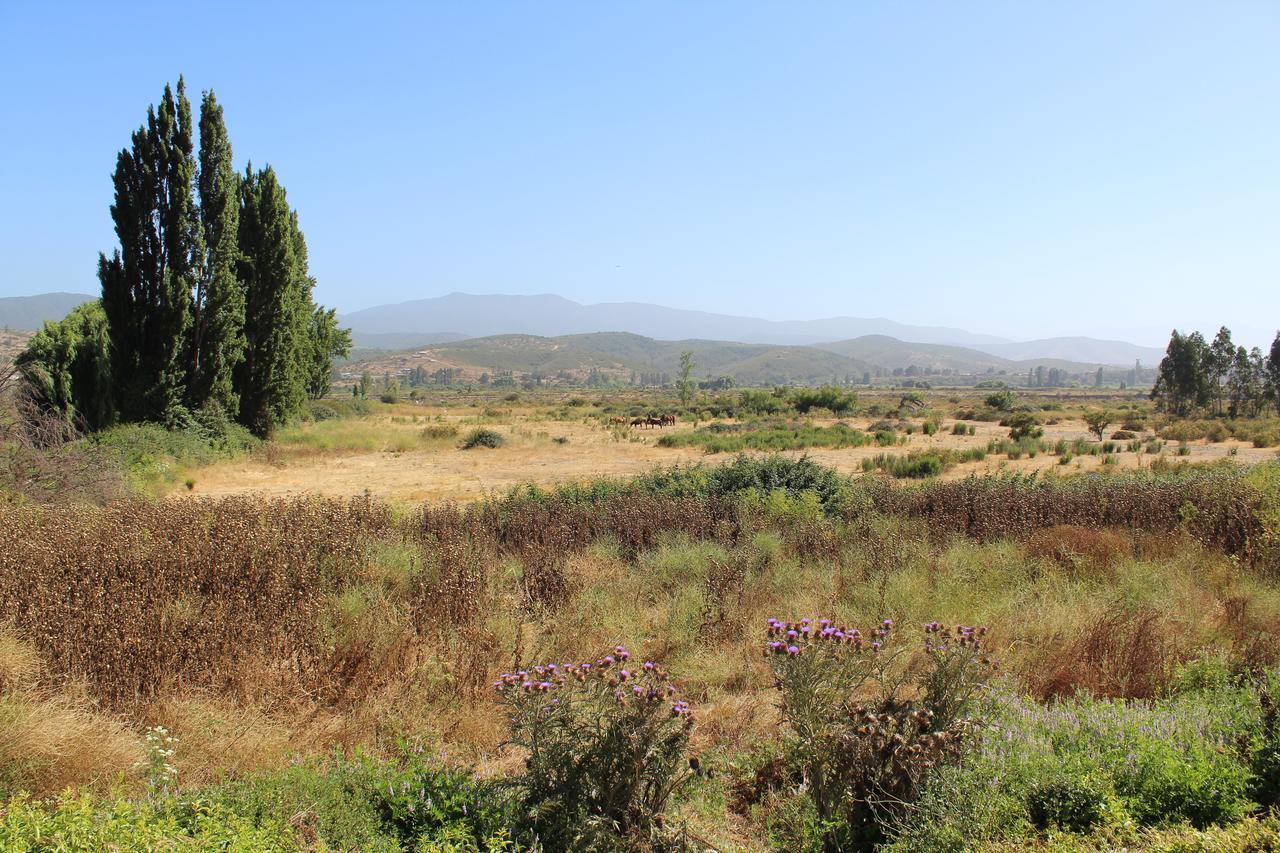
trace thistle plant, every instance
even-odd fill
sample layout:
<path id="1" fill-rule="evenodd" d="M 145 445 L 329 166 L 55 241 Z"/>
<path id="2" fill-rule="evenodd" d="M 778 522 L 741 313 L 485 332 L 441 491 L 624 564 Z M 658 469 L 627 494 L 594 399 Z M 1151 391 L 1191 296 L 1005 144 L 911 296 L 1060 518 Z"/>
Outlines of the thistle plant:
<path id="1" fill-rule="evenodd" d="M 780 695 L 788 754 L 820 821 L 824 850 L 868 849 L 885 839 L 886 830 L 916 797 L 929 771 L 957 757 L 965 740 L 978 723 L 962 715 L 996 666 L 985 650 L 986 628 L 958 626 L 953 630 L 934 621 L 924 626 L 923 648 L 911 656 L 890 619 L 866 632 L 825 619 L 803 619 L 797 622 L 769 619 L 764 653 L 773 670 Z"/>
<path id="2" fill-rule="evenodd" d="M 636 665 L 623 645 L 592 662 L 541 665 L 502 675 L 493 685 L 510 714 L 513 744 L 528 751 L 525 772 L 515 780 L 521 808 L 521 828 L 546 849 L 605 849 L 623 839 L 643 845 L 661 845 L 667 836 L 662 817 L 672 792 L 688 777 L 685 751 L 693 720 L 690 710 L 663 668 L 650 660 Z"/>

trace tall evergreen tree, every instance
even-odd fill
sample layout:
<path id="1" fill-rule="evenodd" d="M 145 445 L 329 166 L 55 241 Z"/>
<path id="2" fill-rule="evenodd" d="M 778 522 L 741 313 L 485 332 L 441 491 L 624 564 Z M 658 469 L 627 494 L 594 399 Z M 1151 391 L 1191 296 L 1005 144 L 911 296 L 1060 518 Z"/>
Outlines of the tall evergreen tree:
<path id="1" fill-rule="evenodd" d="M 238 411 L 239 401 L 233 386 L 234 369 L 244 356 L 245 293 L 238 275 L 239 245 L 239 178 L 232 161 L 232 149 L 224 121 L 222 108 L 211 91 L 204 94 L 200 114 L 199 169 L 198 175 L 200 228 L 198 276 L 191 306 L 192 318 L 188 348 L 188 401 L 193 408 L 214 404 L 233 417 Z"/>
<path id="2" fill-rule="evenodd" d="M 185 368 L 181 356 L 194 286 L 198 236 L 193 195 L 194 161 L 192 111 L 180 77 L 176 96 L 167 84 L 159 108 L 149 107 L 145 125 L 133 133 L 131 149 L 121 150 L 114 175 L 115 199 L 111 212 L 120 246 L 110 259 L 100 254 L 99 265 L 103 309 L 107 318 L 119 409 L 123 419 L 171 421 L 178 415 L 184 395 Z"/>
<path id="3" fill-rule="evenodd" d="M 236 371 L 236 388 L 240 397 L 240 420 L 256 434 L 264 437 L 277 425 L 297 413 L 305 399 L 308 361 L 304 347 L 311 311 L 309 295 L 312 282 L 307 274 L 305 244 L 294 213 L 289 210 L 285 191 L 270 167 L 255 173 L 250 165 L 241 183 L 241 206 L 239 222 L 240 277 L 245 287 L 245 356 Z"/>

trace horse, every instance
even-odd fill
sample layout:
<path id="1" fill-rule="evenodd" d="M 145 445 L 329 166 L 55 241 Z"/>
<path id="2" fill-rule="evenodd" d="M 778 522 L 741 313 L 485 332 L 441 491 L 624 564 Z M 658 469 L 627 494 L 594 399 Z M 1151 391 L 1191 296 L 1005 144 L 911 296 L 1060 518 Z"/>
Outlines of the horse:
<path id="1" fill-rule="evenodd" d="M 610 419 L 609 423 L 613 425 L 623 425 L 627 424 L 627 418 L 620 416 L 615 416 Z"/>
<path id="2" fill-rule="evenodd" d="M 644 417 L 637 417 L 630 421 L 630 426 L 644 426 L 648 424 L 648 419 Z"/>
<path id="3" fill-rule="evenodd" d="M 650 416 L 645 420 L 648 426 L 661 428 L 664 424 L 664 419 L 659 417 Z"/>
<path id="4" fill-rule="evenodd" d="M 676 423 L 676 416 L 673 414 L 664 414 L 661 418 L 662 426 L 674 426 Z"/>

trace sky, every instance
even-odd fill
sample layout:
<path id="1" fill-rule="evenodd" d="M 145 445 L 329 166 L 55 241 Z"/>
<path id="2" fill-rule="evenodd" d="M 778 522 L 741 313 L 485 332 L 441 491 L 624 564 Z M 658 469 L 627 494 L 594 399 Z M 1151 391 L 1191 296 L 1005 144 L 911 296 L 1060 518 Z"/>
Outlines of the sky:
<path id="1" fill-rule="evenodd" d="M 1171 329 L 1232 327 L 1241 343 L 1268 343 L 1280 323 L 1280 1 L 1128 2 L 613 2 L 256 3 L 0 2 L 0 297 L 53 291 L 96 292 L 96 258 L 116 246 L 109 210 L 114 159 L 168 83 L 184 75 L 193 100 L 212 87 L 223 106 L 238 165 L 274 165 L 306 232 L 318 300 L 344 311 L 448 293 L 554 293 L 582 302 L 635 301 L 784 320 L 848 315 L 963 328 L 1017 339 L 1087 333 L 1161 346 Z"/>

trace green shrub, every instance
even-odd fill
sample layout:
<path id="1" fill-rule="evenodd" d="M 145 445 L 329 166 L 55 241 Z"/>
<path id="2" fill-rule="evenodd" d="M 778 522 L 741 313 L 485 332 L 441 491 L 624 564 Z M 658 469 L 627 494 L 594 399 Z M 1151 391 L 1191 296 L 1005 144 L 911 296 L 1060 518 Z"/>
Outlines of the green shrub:
<path id="1" fill-rule="evenodd" d="M 1016 401 L 1016 399 L 1012 391 L 1006 389 L 1001 391 L 996 392 L 986 397 L 984 402 L 986 406 L 996 411 L 1005 412 L 1012 411 Z"/>
<path id="2" fill-rule="evenodd" d="M 468 434 L 461 445 L 462 449 L 472 449 L 478 447 L 483 447 L 494 449 L 502 446 L 506 440 L 501 434 L 493 430 L 481 428 L 477 428 Z"/>
<path id="3" fill-rule="evenodd" d="M 705 453 L 739 452 L 747 449 L 775 451 L 797 450 L 812 447 L 859 447 L 869 442 L 866 434 L 843 423 L 837 423 L 829 427 L 818 427 L 811 424 L 780 421 L 764 421 L 750 424 L 735 424 L 713 423 L 697 430 L 663 435 L 657 445 L 664 447 L 700 446 Z"/>
<path id="4" fill-rule="evenodd" d="M 1102 823 L 1106 815 L 1108 805 L 1109 789 L 1092 776 L 1085 774 L 1072 774 L 1064 772 L 1050 778 L 1035 782 L 1027 793 L 1027 810 L 1032 824 L 1042 831 L 1055 827 L 1072 832 L 1087 832 Z"/>
<path id="5" fill-rule="evenodd" d="M 1009 435 L 1010 439 L 1017 441 L 1023 438 L 1040 438 L 1043 434 L 1043 430 L 1037 417 L 1029 412 L 1017 412 L 1007 419 L 1006 424 L 1010 429 Z"/>
<path id="6" fill-rule="evenodd" d="M 843 392 L 838 386 L 828 385 L 815 389 L 800 389 L 791 396 L 791 404 L 798 413 L 805 414 L 816 408 L 826 409 L 838 416 L 850 413 L 856 405 L 858 395 L 854 392 Z"/>
<path id="7" fill-rule="evenodd" d="M 437 849 L 449 843 L 455 849 L 484 850 L 504 835 L 511 816 L 500 787 L 477 781 L 468 773 L 434 764 L 410 749 L 395 761 L 382 761 L 358 754 L 353 760 L 337 755 L 327 764 L 310 762 L 226 782 L 198 793 L 227 812 L 239 815 L 257 824 L 286 824 L 297 815 L 309 815 L 311 828 L 327 846 L 336 849 L 386 850 Z"/>
<path id="8" fill-rule="evenodd" d="M 286 820 L 256 822 L 221 807 L 196 801 L 182 804 L 167 799 L 158 805 L 125 800 L 95 801 L 87 795 L 65 797 L 47 806 L 19 797 L 0 804 L 0 849 L 13 851 L 112 850 L 163 850 L 175 849 L 265 851 L 296 851 L 299 846 Z"/>

